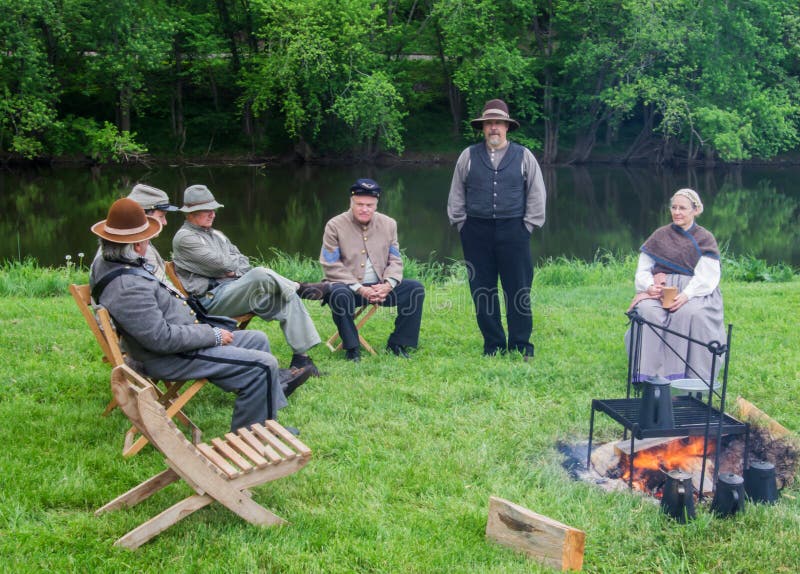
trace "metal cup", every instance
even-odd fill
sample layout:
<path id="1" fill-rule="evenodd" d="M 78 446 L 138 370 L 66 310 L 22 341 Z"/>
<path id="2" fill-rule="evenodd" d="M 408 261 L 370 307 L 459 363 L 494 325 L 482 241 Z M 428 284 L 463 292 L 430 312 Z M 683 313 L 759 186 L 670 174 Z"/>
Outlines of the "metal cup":
<path id="1" fill-rule="evenodd" d="M 719 475 L 710 509 L 716 514 L 721 517 L 729 516 L 744 510 L 745 504 L 745 499 L 744 480 L 741 476 L 731 473 L 724 473 Z"/>
<path id="2" fill-rule="evenodd" d="M 750 500 L 756 503 L 764 503 L 771 504 L 776 502 L 779 497 L 777 486 L 775 465 L 767 461 L 753 461 L 748 468 L 743 473 L 745 491 Z"/>
<path id="3" fill-rule="evenodd" d="M 685 523 L 696 517 L 695 510 L 692 481 L 690 474 L 679 470 L 672 470 L 667 473 L 667 478 L 662 491 L 661 508 L 666 514 L 674 518 L 680 523 Z"/>

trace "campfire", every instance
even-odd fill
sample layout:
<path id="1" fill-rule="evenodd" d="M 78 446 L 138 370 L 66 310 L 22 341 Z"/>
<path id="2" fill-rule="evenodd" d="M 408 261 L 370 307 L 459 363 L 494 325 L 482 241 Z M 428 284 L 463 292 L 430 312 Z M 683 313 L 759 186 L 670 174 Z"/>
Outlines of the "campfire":
<path id="1" fill-rule="evenodd" d="M 695 498 L 698 498 L 702 470 L 703 436 L 647 438 L 635 442 L 633 489 L 659 501 L 669 471 L 680 470 L 690 475 Z M 573 478 L 595 484 L 607 491 L 621 491 L 629 489 L 630 465 L 630 440 L 620 440 L 597 445 L 591 456 L 591 469 L 586 468 L 586 444 L 574 445 L 560 444 L 559 449 L 566 457 L 563 464 Z M 800 453 L 794 442 L 783 437 L 775 439 L 766 428 L 752 427 L 750 434 L 750 450 L 751 460 L 770 460 L 776 465 L 778 487 L 782 488 L 792 482 L 800 461 Z M 719 460 L 719 473 L 743 474 L 745 439 L 740 435 L 722 436 Z M 704 496 L 710 496 L 713 492 L 715 441 L 709 441 L 702 489 Z"/>
<path id="2" fill-rule="evenodd" d="M 654 440 L 655 445 L 641 440 L 637 445 L 633 468 L 634 475 L 632 482 L 634 488 L 659 498 L 661 497 L 661 490 L 666 478 L 666 473 L 672 470 L 681 470 L 691 475 L 695 490 L 699 491 L 700 482 L 703 471 L 703 460 L 704 442 L 703 437 L 690 437 L 662 439 Z M 619 452 L 617 470 L 611 474 L 620 473 L 619 479 L 630 484 L 631 465 L 628 440 L 615 445 L 615 451 Z M 711 491 L 708 476 L 713 474 L 714 443 L 709 443 L 706 448 L 706 464 L 704 480 L 704 494 Z"/>
<path id="3" fill-rule="evenodd" d="M 609 490 L 631 487 L 659 499 L 668 472 L 672 470 L 680 470 L 691 475 L 695 492 L 699 492 L 701 477 L 703 473 L 703 437 L 694 436 L 644 439 L 636 442 L 633 468 L 634 474 L 632 482 L 630 478 L 631 466 L 630 442 L 626 440 L 599 445 L 592 453 L 592 471 L 585 471 L 583 478 L 602 485 Z M 704 494 L 710 493 L 712 484 L 714 453 L 714 443 L 709 443 L 706 450 L 706 466 L 703 478 Z"/>

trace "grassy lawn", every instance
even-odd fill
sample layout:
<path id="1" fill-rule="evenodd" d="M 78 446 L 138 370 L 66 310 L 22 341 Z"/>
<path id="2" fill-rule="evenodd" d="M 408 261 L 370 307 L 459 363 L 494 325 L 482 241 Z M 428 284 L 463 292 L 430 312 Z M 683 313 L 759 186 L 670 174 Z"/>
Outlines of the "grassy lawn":
<path id="1" fill-rule="evenodd" d="M 625 397 L 626 362 L 622 339 L 627 324 L 623 313 L 632 295 L 631 279 L 608 277 L 580 286 L 548 285 L 542 271 L 533 290 L 535 361 L 528 365 L 517 356 L 484 358 L 466 285 L 456 279 L 429 285 L 419 349 L 408 362 L 383 353 L 353 365 L 321 346 L 311 353 L 325 376 L 303 385 L 280 415 L 281 422 L 298 427 L 314 453 L 308 466 L 297 474 L 254 490 L 255 499 L 291 522 L 288 526 L 268 529 L 253 527 L 217 504 L 197 512 L 133 553 L 111 546 L 116 538 L 188 494 L 188 487 L 176 484 L 134 508 L 94 517 L 94 509 L 163 468 L 163 461 L 150 446 L 128 461 L 120 456 L 126 420 L 118 410 L 106 419 L 99 416 L 109 398 L 109 369 L 70 297 L 6 297 L 0 315 L 0 568 L 9 572 L 276 572 L 299 573 L 399 572 L 407 573 L 550 572 L 524 556 L 484 540 L 489 497 L 494 494 L 587 532 L 584 572 L 800 572 L 800 488 L 794 484 L 774 507 L 749 505 L 745 513 L 717 520 L 701 505 L 696 521 L 682 526 L 666 517 L 652 501 L 628 492 L 610 494 L 567 477 L 555 443 L 587 440 L 591 398 Z M 723 282 L 727 321 L 734 324 L 728 399 L 742 395 L 792 430 L 800 429 L 797 404 L 800 381 L 800 279 L 782 283 Z M 188 413 L 211 439 L 227 431 L 233 398 L 210 384 L 189 404 Z M 366 339 L 382 350 L 394 316 L 382 309 L 365 328 Z M 266 330 L 281 363 L 291 356 L 276 324 L 255 319 L 250 328 Z M 323 339 L 334 330 L 327 306 L 308 304 Z M 596 440 L 621 438 L 621 427 L 599 415 Z"/>

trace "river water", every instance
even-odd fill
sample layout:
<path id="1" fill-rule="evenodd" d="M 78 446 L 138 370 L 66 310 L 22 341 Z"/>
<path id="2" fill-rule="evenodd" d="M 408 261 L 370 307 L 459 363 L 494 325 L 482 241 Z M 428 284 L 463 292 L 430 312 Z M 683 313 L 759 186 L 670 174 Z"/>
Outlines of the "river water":
<path id="1" fill-rule="evenodd" d="M 97 169 L 69 168 L 0 172 L 0 262 L 34 257 L 43 265 L 63 265 L 67 254 L 77 261 L 78 253 L 93 254 L 97 244 L 88 227 L 105 216 L 112 200 L 124 196 L 137 181 L 164 189 L 179 206 L 184 188 L 191 184 L 205 183 L 225 207 L 219 211 L 215 225 L 232 239 L 245 254 L 270 256 L 273 249 L 318 257 L 325 221 L 348 208 L 350 184 L 359 177 L 375 178 L 385 189 L 378 209 L 398 220 L 401 249 L 415 259 L 445 261 L 461 258 L 458 234 L 447 224 L 446 204 L 453 165 L 415 164 L 389 167 L 361 166 L 171 166 Z M 546 224 L 533 232 L 532 245 L 535 260 L 563 256 L 591 261 L 601 250 L 625 254 L 636 251 L 652 229 L 669 221 L 668 200 L 679 187 L 694 187 L 705 202 L 705 212 L 697 221 L 714 233 L 724 252 L 730 255 L 753 255 L 772 264 L 782 262 L 800 267 L 800 167 L 744 167 L 705 169 L 594 165 L 590 166 L 545 168 L 544 173 L 548 191 Z M 168 228 L 153 243 L 168 257 L 173 233 L 181 224 L 182 214 L 171 214 Z"/>

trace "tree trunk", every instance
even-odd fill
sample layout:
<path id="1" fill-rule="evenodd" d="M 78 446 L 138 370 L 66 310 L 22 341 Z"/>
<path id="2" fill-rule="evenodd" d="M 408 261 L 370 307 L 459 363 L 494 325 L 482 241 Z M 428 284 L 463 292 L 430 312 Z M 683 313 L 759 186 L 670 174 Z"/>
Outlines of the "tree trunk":
<path id="1" fill-rule="evenodd" d="M 175 67 L 175 79 L 172 100 L 172 130 L 177 142 L 177 149 L 178 153 L 182 154 L 186 136 L 185 129 L 185 123 L 183 103 L 183 82 L 181 74 L 182 60 L 182 52 L 176 40 L 173 48 Z"/>
<path id="2" fill-rule="evenodd" d="M 653 127 L 655 114 L 651 105 L 645 105 L 643 111 L 643 127 L 622 158 L 623 163 L 643 157 L 652 158 L 654 150 L 653 141 Z"/>
<path id="3" fill-rule="evenodd" d="M 542 160 L 542 164 L 552 164 L 556 162 L 558 153 L 559 125 L 560 121 L 560 103 L 553 90 L 553 74 L 550 63 L 557 48 L 554 39 L 557 36 L 553 28 L 553 13 L 554 9 L 552 3 L 548 2 L 542 6 L 542 13 L 534 16 L 531 21 L 531 27 L 536 45 L 545 62 L 543 73 L 543 85 L 544 145 Z"/>
<path id="4" fill-rule="evenodd" d="M 545 73 L 545 82 L 543 102 L 544 122 L 545 129 L 544 138 L 544 146 L 542 159 L 542 163 L 547 164 L 552 164 L 556 162 L 558 151 L 558 131 L 559 120 L 556 101 L 553 95 L 552 79 L 550 74 L 547 70 Z"/>
<path id="5" fill-rule="evenodd" d="M 241 63 L 235 36 L 236 32 L 235 24 L 231 20 L 230 14 L 226 0 L 216 0 L 216 4 L 223 32 L 228 42 L 231 55 L 231 62 L 234 71 L 238 71 L 241 67 Z"/>
<path id="6" fill-rule="evenodd" d="M 120 132 L 130 132 L 131 128 L 130 110 L 131 106 L 131 91 L 129 87 L 125 85 L 119 92 L 119 115 L 118 128 Z"/>
<path id="7" fill-rule="evenodd" d="M 463 96 L 457 86 L 453 83 L 451 70 L 447 63 L 444 52 L 443 41 L 441 31 L 437 24 L 436 33 L 438 54 L 441 63 L 447 89 L 448 101 L 452 120 L 451 129 L 451 136 L 456 137 L 460 134 L 461 121 L 463 110 Z"/>

